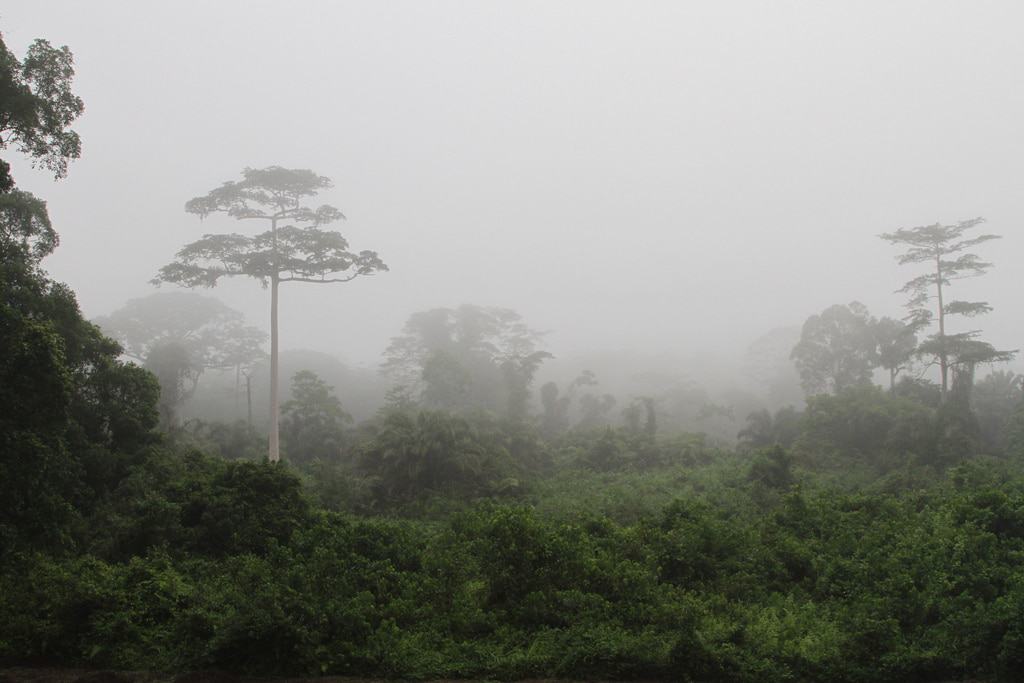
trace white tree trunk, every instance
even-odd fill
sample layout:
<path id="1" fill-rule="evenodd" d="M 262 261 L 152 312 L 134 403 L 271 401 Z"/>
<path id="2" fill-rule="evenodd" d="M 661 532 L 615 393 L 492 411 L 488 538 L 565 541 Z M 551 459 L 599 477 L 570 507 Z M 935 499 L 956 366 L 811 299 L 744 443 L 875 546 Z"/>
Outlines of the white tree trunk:
<path id="1" fill-rule="evenodd" d="M 278 291 L 279 283 L 276 274 L 272 277 L 271 292 L 271 348 L 270 371 L 270 417 L 268 458 L 271 463 L 280 461 L 279 444 L 279 404 L 278 329 Z"/>

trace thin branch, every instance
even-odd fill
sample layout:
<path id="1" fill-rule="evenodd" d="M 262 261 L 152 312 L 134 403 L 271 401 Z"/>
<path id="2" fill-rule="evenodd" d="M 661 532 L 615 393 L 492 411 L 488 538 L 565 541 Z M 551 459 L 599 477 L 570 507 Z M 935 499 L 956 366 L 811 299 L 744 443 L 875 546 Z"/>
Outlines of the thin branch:
<path id="1" fill-rule="evenodd" d="M 321 283 L 339 283 L 348 282 L 358 277 L 361 273 L 357 273 L 344 278 L 312 278 L 292 276 L 290 277 L 278 277 L 279 282 L 294 282 Z"/>

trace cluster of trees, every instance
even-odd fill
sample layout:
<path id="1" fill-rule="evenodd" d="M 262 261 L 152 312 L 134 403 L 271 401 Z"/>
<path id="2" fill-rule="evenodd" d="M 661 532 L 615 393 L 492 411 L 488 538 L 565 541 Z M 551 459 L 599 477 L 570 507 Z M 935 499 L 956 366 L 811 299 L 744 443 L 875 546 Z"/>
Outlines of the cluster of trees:
<path id="1" fill-rule="evenodd" d="M 208 370 L 234 370 L 236 379 L 236 393 L 242 376 L 248 379 L 256 363 L 265 356 L 263 346 L 266 335 L 257 328 L 245 325 L 243 315 L 213 298 L 182 292 L 154 294 L 130 301 L 112 314 L 93 320 L 105 333 L 120 344 L 124 355 L 142 365 L 156 376 L 161 388 L 160 411 L 163 429 L 170 431 L 177 426 L 179 409 L 195 392 L 201 375 Z"/>
<path id="2" fill-rule="evenodd" d="M 398 406 L 421 405 L 428 409 L 456 411 L 488 410 L 516 421 L 525 420 L 528 410 L 529 388 L 539 367 L 551 354 L 536 347 L 541 335 L 526 325 L 518 314 L 508 309 L 463 305 L 457 308 L 440 308 L 415 314 L 406 322 L 402 335 L 394 338 L 385 352 L 383 371 L 392 381 L 391 402 Z"/>
<path id="3" fill-rule="evenodd" d="M 55 549 L 65 543 L 68 527 L 103 503 L 110 475 L 122 471 L 128 459 L 153 441 L 158 385 L 148 371 L 120 360 L 121 348 L 81 315 L 74 294 L 65 286 L 48 279 L 40 263 L 60 242 L 42 200 L 17 188 L 8 163 L 0 163 L 0 455 L 0 554 L 26 543 Z M 79 137 L 68 127 L 83 110 L 82 102 L 71 93 L 72 57 L 68 48 L 56 48 L 38 39 L 21 61 L 0 42 L 0 151 L 12 145 L 62 178 L 80 151 Z"/>
<path id="4" fill-rule="evenodd" d="M 1024 549 L 1024 478 L 991 467 L 961 466 L 927 484 L 895 491 L 845 492 L 805 478 L 777 448 L 749 460 L 722 459 L 703 467 L 678 467 L 621 480 L 620 494 L 643 503 L 648 489 L 686 494 L 673 502 L 656 502 L 638 519 L 570 505 L 574 500 L 599 501 L 607 482 L 574 475 L 550 483 L 544 511 L 522 504 L 482 504 L 433 522 L 328 513 L 302 497 L 300 481 L 278 465 L 219 461 L 198 455 L 152 457 L 131 466 L 101 524 L 77 540 L 87 552 L 61 554 L 28 552 L 4 556 L 0 575 L 0 661 L 40 660 L 95 667 L 173 671 L 211 668 L 259 675 L 342 675 L 416 679 L 576 677 L 702 681 L 787 681 L 1016 680 L 1024 661 L 1022 573 L 1016 559 Z"/>
<path id="5" fill-rule="evenodd" d="M 888 371 L 890 390 L 894 390 L 898 375 L 918 361 L 937 365 L 939 373 L 939 397 L 943 404 L 952 393 L 962 405 L 968 404 L 978 364 L 1010 361 L 1017 351 L 998 350 L 990 343 L 979 339 L 980 330 L 952 332 L 948 329 L 950 318 L 957 316 L 972 318 L 993 310 L 985 301 L 950 300 L 948 290 L 953 281 L 983 275 L 992 265 L 968 249 L 999 238 L 994 234 L 968 235 L 985 220 L 976 218 L 949 225 L 938 224 L 902 229 L 881 235 L 886 241 L 907 248 L 897 259 L 902 264 L 926 264 L 926 271 L 907 281 L 899 291 L 911 295 L 907 303 L 908 315 L 902 322 L 888 318 L 874 319 L 862 304 L 834 305 L 804 322 L 799 343 L 794 347 L 791 356 L 798 369 L 806 394 L 838 393 L 847 388 L 871 382 L 874 370 L 880 367 Z M 934 326 L 936 331 L 919 341 L 918 336 Z"/>
<path id="6" fill-rule="evenodd" d="M 886 317 L 874 319 L 862 303 L 853 302 L 847 305 L 836 304 L 807 319 L 803 326 L 799 343 L 793 348 L 791 356 L 799 372 L 802 386 L 808 396 L 824 393 L 838 393 L 847 388 L 871 382 L 875 369 L 881 367 L 888 371 L 890 388 L 894 387 L 899 373 L 908 368 L 917 350 L 917 337 L 914 326 Z"/>

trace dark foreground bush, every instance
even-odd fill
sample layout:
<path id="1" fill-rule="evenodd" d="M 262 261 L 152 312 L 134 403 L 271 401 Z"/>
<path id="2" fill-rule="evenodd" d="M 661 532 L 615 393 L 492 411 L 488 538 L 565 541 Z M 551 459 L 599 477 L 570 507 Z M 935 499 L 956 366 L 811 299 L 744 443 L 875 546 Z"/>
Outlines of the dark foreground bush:
<path id="1" fill-rule="evenodd" d="M 202 488 L 209 501 L 197 517 L 189 503 L 179 509 L 187 544 L 150 544 L 144 554 L 127 558 L 16 553 L 8 556 L 0 574 L 0 659 L 7 664 L 30 661 L 115 669 L 405 677 L 541 677 L 650 678 L 702 681 L 893 681 L 980 678 L 1014 680 L 1024 664 L 1024 484 L 1018 479 L 986 476 L 982 466 L 958 470 L 928 490 L 885 494 L 781 493 L 767 509 L 764 502 L 721 506 L 689 498 L 629 527 L 597 515 L 558 520 L 520 506 L 486 505 L 436 524 L 359 518 L 306 510 L 288 476 L 264 465 L 236 464 L 211 469 Z M 749 496 L 764 484 L 741 473 L 730 484 L 736 497 Z"/>

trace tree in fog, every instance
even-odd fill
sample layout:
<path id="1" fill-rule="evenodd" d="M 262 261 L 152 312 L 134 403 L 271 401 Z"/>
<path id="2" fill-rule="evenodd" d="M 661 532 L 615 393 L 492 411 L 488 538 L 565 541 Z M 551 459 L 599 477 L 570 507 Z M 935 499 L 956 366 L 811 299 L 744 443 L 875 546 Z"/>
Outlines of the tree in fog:
<path id="1" fill-rule="evenodd" d="M 83 101 L 70 90 L 74 72 L 72 54 L 66 46 L 55 48 L 46 40 L 38 39 L 30 46 L 23 61 L 17 58 L 0 38 L 0 153 L 12 146 L 29 158 L 34 165 L 46 167 L 58 179 L 66 176 L 68 163 L 81 155 L 80 137 L 70 127 L 84 109 Z M 15 259 L 34 266 L 57 247 L 59 238 L 51 223 L 45 202 L 28 192 L 17 190 L 7 162 L 0 158 L 0 255 L 5 259 Z"/>
<path id="2" fill-rule="evenodd" d="M 826 392 L 838 393 L 847 387 L 870 382 L 872 371 L 877 365 L 876 346 L 873 331 L 873 322 L 866 308 L 857 301 L 847 305 L 837 304 L 825 309 L 822 313 L 809 317 L 803 326 L 799 343 L 792 350 L 791 357 L 799 371 L 802 386 L 808 396 Z"/>
<path id="3" fill-rule="evenodd" d="M 634 399 L 622 412 L 626 432 L 636 435 L 641 434 L 652 440 L 657 434 L 657 423 L 656 402 L 653 397 L 642 396 Z"/>
<path id="4" fill-rule="evenodd" d="M 890 378 L 890 391 L 895 391 L 897 375 L 911 367 L 913 359 L 917 346 L 917 338 L 913 327 L 901 321 L 886 317 L 873 322 L 872 328 L 876 345 L 878 365 L 887 370 Z"/>
<path id="5" fill-rule="evenodd" d="M 800 378 L 791 358 L 792 349 L 800 341 L 801 329 L 798 325 L 773 329 L 754 340 L 747 348 L 742 363 L 742 373 L 761 386 L 773 404 L 781 405 L 791 403 L 800 403 L 804 395 L 800 383 Z"/>
<path id="6" fill-rule="evenodd" d="M 333 393 L 333 388 L 310 370 L 301 370 L 292 377 L 291 398 L 282 405 L 282 423 L 281 432 L 286 454 L 290 461 L 308 463 L 318 460 L 327 461 L 337 458 L 344 446 L 346 426 L 352 423 L 352 417 L 343 409 L 340 401 Z"/>
<path id="7" fill-rule="evenodd" d="M 146 297 L 131 300 L 111 315 L 98 318 L 94 321 L 109 335 L 121 344 L 126 355 L 136 360 L 156 375 L 161 385 L 160 413 L 166 429 L 174 425 L 178 408 L 195 392 L 200 376 L 208 369 L 234 369 L 237 373 L 265 355 L 262 347 L 267 335 L 257 328 L 245 325 L 243 315 L 214 298 L 183 292 L 153 293 Z"/>
<path id="8" fill-rule="evenodd" d="M 967 250 L 1000 237 L 994 234 L 984 234 L 968 237 L 964 235 L 985 221 L 980 217 L 948 225 L 937 224 L 901 229 L 880 235 L 882 239 L 907 249 L 896 258 L 900 264 L 926 264 L 927 271 L 906 282 L 899 291 L 911 295 L 906 305 L 909 311 L 908 321 L 916 329 L 925 329 L 937 323 L 937 330 L 918 347 L 918 353 L 935 359 L 940 369 L 941 400 L 944 404 L 950 392 L 951 371 L 961 388 L 973 384 L 974 368 L 980 363 L 1010 360 L 1015 352 L 996 350 L 991 344 L 977 339 L 979 330 L 950 334 L 947 329 L 948 316 L 973 317 L 993 310 L 985 301 L 972 302 L 948 299 L 947 288 L 956 280 L 983 275 L 993 265 Z"/>
<path id="9" fill-rule="evenodd" d="M 983 442 L 991 452 L 1000 453 L 1006 449 L 1012 418 L 1024 407 L 1024 376 L 1008 371 L 1000 370 L 992 372 L 977 382 L 972 395 L 972 406 L 976 412 Z"/>
<path id="10" fill-rule="evenodd" d="M 0 193 L 0 242 L 1 256 L 18 252 L 20 258 L 37 263 L 56 248 L 59 238 L 50 221 L 46 203 L 30 193 L 14 189 Z"/>
<path id="11" fill-rule="evenodd" d="M 158 388 L 152 376 L 137 366 L 119 361 L 120 346 L 83 317 L 71 288 L 47 278 L 40 261 L 53 252 L 59 242 L 44 201 L 15 187 L 8 163 L 0 159 L 0 558 L 8 559 L 22 553 L 18 548 L 47 547 L 66 553 L 72 545 L 72 528 L 84 528 L 81 505 L 96 500 L 91 486 L 100 472 L 116 470 L 153 442 Z M 68 48 L 54 48 L 45 40 L 36 40 L 19 62 L 0 39 L 0 152 L 12 146 L 62 179 L 69 161 L 80 156 L 80 139 L 69 127 L 83 109 L 82 101 L 71 92 L 72 58 Z M 5 609 L 3 624 L 12 621 Z"/>
<path id="12" fill-rule="evenodd" d="M 378 501 L 407 501 L 425 493 L 445 493 L 456 496 L 473 496 L 492 491 L 495 486 L 514 471 L 509 454 L 500 438 L 486 429 L 479 429 L 486 424 L 444 411 L 421 411 L 415 414 L 397 411 L 386 415 L 374 438 L 359 448 L 358 467 L 371 478 Z"/>
<path id="13" fill-rule="evenodd" d="M 762 409 L 749 413 L 746 419 L 746 426 L 738 432 L 737 437 L 742 448 L 755 449 L 779 445 L 783 447 L 788 447 L 799 437 L 801 415 L 793 406 L 787 406 L 778 410 L 774 415 L 766 409 Z"/>
<path id="14" fill-rule="evenodd" d="M 540 388 L 540 396 L 542 408 L 541 423 L 541 431 L 546 437 L 550 438 L 568 430 L 570 425 L 570 408 L 579 388 L 598 384 L 595 374 L 589 370 L 583 370 L 566 388 L 563 393 L 553 380 L 546 383 Z"/>
<path id="15" fill-rule="evenodd" d="M 237 234 L 207 234 L 179 250 L 175 261 L 163 267 L 154 281 L 179 284 L 188 287 L 214 287 L 222 277 L 244 276 L 254 278 L 271 290 L 271 319 L 270 422 L 267 457 L 273 462 L 279 461 L 278 291 L 280 283 L 297 282 L 320 284 L 348 282 L 358 277 L 388 270 L 375 251 L 350 252 L 347 240 L 338 232 L 326 231 L 322 227 L 343 219 L 343 214 L 334 206 L 322 205 L 314 209 L 305 205 L 309 198 L 332 186 L 331 180 L 308 170 L 273 166 L 263 169 L 244 169 L 242 181 L 229 181 L 205 195 L 186 202 L 186 211 L 203 218 L 218 212 L 239 220 L 257 220 L 270 229 L 252 236 Z"/>
<path id="16" fill-rule="evenodd" d="M 413 314 L 405 324 L 402 335 L 393 338 L 386 352 L 382 370 L 396 384 L 391 397 L 399 397 L 401 403 L 419 403 L 430 409 L 457 410 L 484 408 L 517 420 L 525 416 L 530 387 L 539 365 L 552 355 L 536 347 L 541 335 L 527 326 L 516 312 L 502 308 L 464 305 L 455 309 L 440 308 Z"/>
<path id="17" fill-rule="evenodd" d="M 62 178 L 66 175 L 68 162 L 79 157 L 81 153 L 80 137 L 70 127 L 85 109 L 82 100 L 70 90 L 74 73 L 72 52 L 65 46 L 54 48 L 47 40 L 38 39 L 30 46 L 23 60 L 19 60 L 6 46 L 0 37 L 0 152 L 12 145 L 31 159 L 34 165 L 41 165 L 54 173 L 55 178 Z M 9 164 L 0 159 L 0 193 L 10 191 L 14 186 Z"/>
<path id="18" fill-rule="evenodd" d="M 613 410 L 617 404 L 617 399 L 609 393 L 600 394 L 589 393 L 580 396 L 580 419 L 577 425 L 578 429 L 591 429 L 611 424 Z"/>

